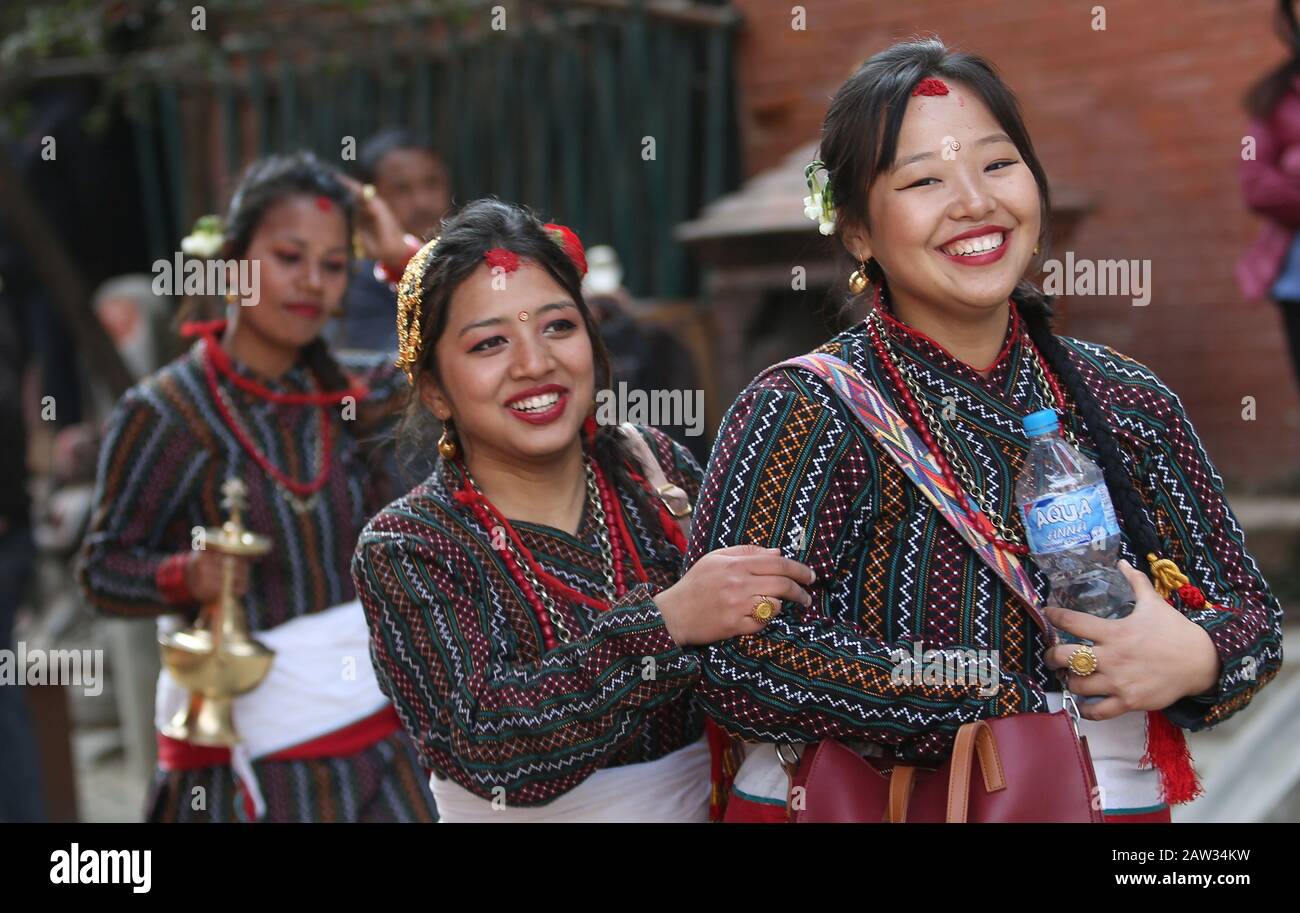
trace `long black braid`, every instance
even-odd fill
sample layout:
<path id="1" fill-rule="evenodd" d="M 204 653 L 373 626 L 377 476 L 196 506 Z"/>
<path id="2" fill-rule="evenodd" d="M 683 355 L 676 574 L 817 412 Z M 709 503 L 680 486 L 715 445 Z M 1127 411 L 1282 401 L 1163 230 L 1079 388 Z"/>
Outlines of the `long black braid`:
<path id="1" fill-rule="evenodd" d="M 1167 550 L 1132 480 L 1105 413 L 1070 358 L 1066 348 L 1053 333 L 1051 327 L 1051 300 L 1031 283 L 1022 280 L 1012 294 L 1012 299 L 1034 344 L 1065 387 L 1097 448 L 1105 481 L 1130 545 L 1141 561 L 1150 553 L 1166 557 Z"/>

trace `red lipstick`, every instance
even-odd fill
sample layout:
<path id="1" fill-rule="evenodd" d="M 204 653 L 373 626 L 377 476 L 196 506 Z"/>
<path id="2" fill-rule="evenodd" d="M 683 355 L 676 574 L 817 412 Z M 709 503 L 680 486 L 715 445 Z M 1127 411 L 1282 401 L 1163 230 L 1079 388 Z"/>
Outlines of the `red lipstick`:
<path id="1" fill-rule="evenodd" d="M 953 237 L 936 249 L 940 255 L 952 262 L 967 266 L 978 266 L 992 264 L 1003 258 L 1009 247 L 1011 230 L 995 225 L 989 225 L 969 230 Z M 1003 236 L 1002 244 L 997 248 L 983 253 L 971 255 L 955 255 L 948 253 L 942 249 L 956 241 L 968 238 L 985 236 L 997 232 L 1001 232 Z"/>
<path id="2" fill-rule="evenodd" d="M 558 384 L 546 384 L 524 390 L 508 398 L 503 405 L 511 415 L 523 421 L 533 424 L 547 424 L 559 418 L 565 411 L 570 397 L 568 388 Z M 531 398 L 555 393 L 558 397 L 553 404 L 542 410 L 525 412 L 512 408 L 512 405 Z"/>

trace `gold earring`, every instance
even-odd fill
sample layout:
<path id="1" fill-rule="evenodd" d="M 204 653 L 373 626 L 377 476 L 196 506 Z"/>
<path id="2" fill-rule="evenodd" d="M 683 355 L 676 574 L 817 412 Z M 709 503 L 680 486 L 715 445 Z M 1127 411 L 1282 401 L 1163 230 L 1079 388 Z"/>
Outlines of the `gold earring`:
<path id="1" fill-rule="evenodd" d="M 1033 253 L 1034 255 L 1038 255 L 1040 250 L 1039 245 L 1036 244 L 1035 249 L 1034 247 Z"/>
<path id="2" fill-rule="evenodd" d="M 437 447 L 440 454 L 444 460 L 451 461 L 456 459 L 459 453 L 459 449 L 455 440 L 451 435 L 451 425 L 450 420 L 444 420 L 443 430 L 438 442 Z"/>
<path id="3" fill-rule="evenodd" d="M 848 281 L 848 285 L 850 292 L 854 295 L 860 295 L 865 291 L 869 283 L 867 276 L 867 272 L 866 261 L 862 261 L 861 266 L 851 274 Z"/>
<path id="4" fill-rule="evenodd" d="M 225 295 L 225 299 L 228 304 L 233 304 L 239 300 L 239 297 L 237 293 L 232 291 L 228 291 Z"/>

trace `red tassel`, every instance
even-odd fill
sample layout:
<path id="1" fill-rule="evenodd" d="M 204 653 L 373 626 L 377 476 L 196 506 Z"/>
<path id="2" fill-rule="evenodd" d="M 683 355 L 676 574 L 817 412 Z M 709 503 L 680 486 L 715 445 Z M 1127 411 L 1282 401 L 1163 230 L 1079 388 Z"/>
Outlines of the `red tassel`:
<path id="1" fill-rule="evenodd" d="M 1190 609 L 1196 610 L 1203 608 L 1206 604 L 1206 600 L 1202 591 L 1196 585 L 1188 584 L 1179 588 L 1177 592 L 1183 603 Z"/>
<path id="2" fill-rule="evenodd" d="M 1192 758 L 1183 731 L 1171 723 L 1161 711 L 1150 711 L 1147 715 L 1147 751 L 1140 763 L 1144 766 L 1154 766 L 1159 772 L 1162 797 L 1168 805 L 1177 805 L 1189 802 L 1201 795 L 1203 791 L 1192 763 Z"/>

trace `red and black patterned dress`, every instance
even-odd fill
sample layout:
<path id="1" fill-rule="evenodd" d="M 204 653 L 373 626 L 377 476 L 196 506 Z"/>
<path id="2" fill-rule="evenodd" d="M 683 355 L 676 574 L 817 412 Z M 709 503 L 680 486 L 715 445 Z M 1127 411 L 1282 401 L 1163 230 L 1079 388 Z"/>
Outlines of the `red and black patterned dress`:
<path id="1" fill-rule="evenodd" d="M 725 729 L 752 743 L 811 742 L 830 736 L 874 745 L 885 754 L 919 762 L 947 756 L 957 729 L 969 721 L 1048 709 L 1046 692 L 1060 689 L 1044 664 L 1044 638 L 1011 592 L 943 519 L 830 389 L 804 369 L 784 369 L 763 376 L 743 392 L 723 419 L 695 513 L 687 566 L 709 550 L 746 543 L 778 548 L 816 570 L 812 608 L 791 604 L 761 632 L 705 647 L 698 699 Z M 1240 710 L 1277 673 L 1281 660 L 1281 608 L 1245 547 L 1243 534 L 1224 497 L 1223 487 L 1177 397 L 1148 368 L 1104 346 L 1062 337 L 1061 343 L 1110 420 L 1130 473 L 1171 557 L 1215 606 L 1180 610 L 1207 631 L 1219 653 L 1223 670 L 1212 696 L 1182 699 L 1163 712 L 1175 725 L 1193 731 L 1221 722 Z M 927 339 L 897 324 L 888 326 L 897 356 L 907 360 L 949 437 L 961 447 L 977 483 L 992 495 L 1006 523 L 1016 525 L 1014 482 L 1029 448 L 1020 418 L 1041 407 L 1029 354 L 1010 321 L 1004 353 L 985 378 Z M 956 659 L 977 649 L 1001 657 L 996 694 L 981 693 L 981 684 L 903 680 L 893 675 L 901 650 L 911 655 L 916 644 Z M 888 397 L 899 414 L 907 414 L 872 345 L 865 322 L 841 333 L 820 350 L 843 358 Z M 1089 459 L 1099 460 L 1090 436 L 1072 408 L 1065 419 Z M 1148 565 L 1124 539 L 1120 555 L 1139 569 Z M 1039 593 L 1050 591 L 1045 575 L 1026 561 Z"/>
<path id="2" fill-rule="evenodd" d="M 372 653 L 382 691 L 391 698 L 426 767 L 477 797 L 515 808 L 545 807 L 602 770 L 654 761 L 700 741 L 705 721 L 690 692 L 699 675 L 698 656 L 675 645 L 651 596 L 680 579 L 682 550 L 666 537 L 659 517 L 647 514 L 625 488 L 614 486 L 648 584 L 634 586 L 605 612 L 558 596 L 555 602 L 574 640 L 548 651 L 539 621 L 492 535 L 469 508 L 454 497 L 462 483 L 441 459 L 431 477 L 377 515 L 362 533 L 352 568 L 370 626 Z M 586 596 L 601 598 L 602 535 L 587 506 L 576 535 L 544 525 L 510 521 L 543 570 Z M 667 477 L 694 501 L 702 472 L 688 452 L 655 429 L 640 429 Z M 707 802 L 708 769 L 698 784 Z"/>
<path id="3" fill-rule="evenodd" d="M 388 356 L 339 359 L 344 371 L 371 391 L 349 415 L 340 407 L 328 408 L 332 443 L 329 474 L 313 508 L 303 514 L 293 508 L 276 483 L 252 459 L 222 417 L 208 385 L 203 340 L 182 356 L 125 393 L 108 421 L 98 469 L 94 512 L 78 563 L 77 576 L 88 602 L 107 615 L 138 617 L 178 613 L 192 620 L 198 607 L 159 582 L 159 567 L 189 553 L 194 527 L 218 527 L 227 519 L 220 488 L 229 477 L 238 476 L 247 488 L 246 528 L 272 539 L 271 553 L 252 562 L 248 594 L 242 598 L 252 634 L 352 601 L 356 597 L 348 567 L 361 527 L 391 496 L 393 484 L 385 473 L 387 426 L 402 401 L 407 382 Z M 433 821 L 436 817 L 425 776 L 406 735 L 399 730 L 348 756 L 252 762 L 270 821 Z M 274 403 L 245 392 L 222 376 L 218 381 L 243 429 L 270 462 L 295 479 L 312 479 L 319 465 L 319 408 Z M 146 814 L 151 821 L 245 821 L 244 796 L 228 763 L 194 769 L 157 771 Z M 309 368 L 302 359 L 283 375 L 271 380 L 234 361 L 233 371 L 277 393 L 306 393 L 317 389 Z"/>

